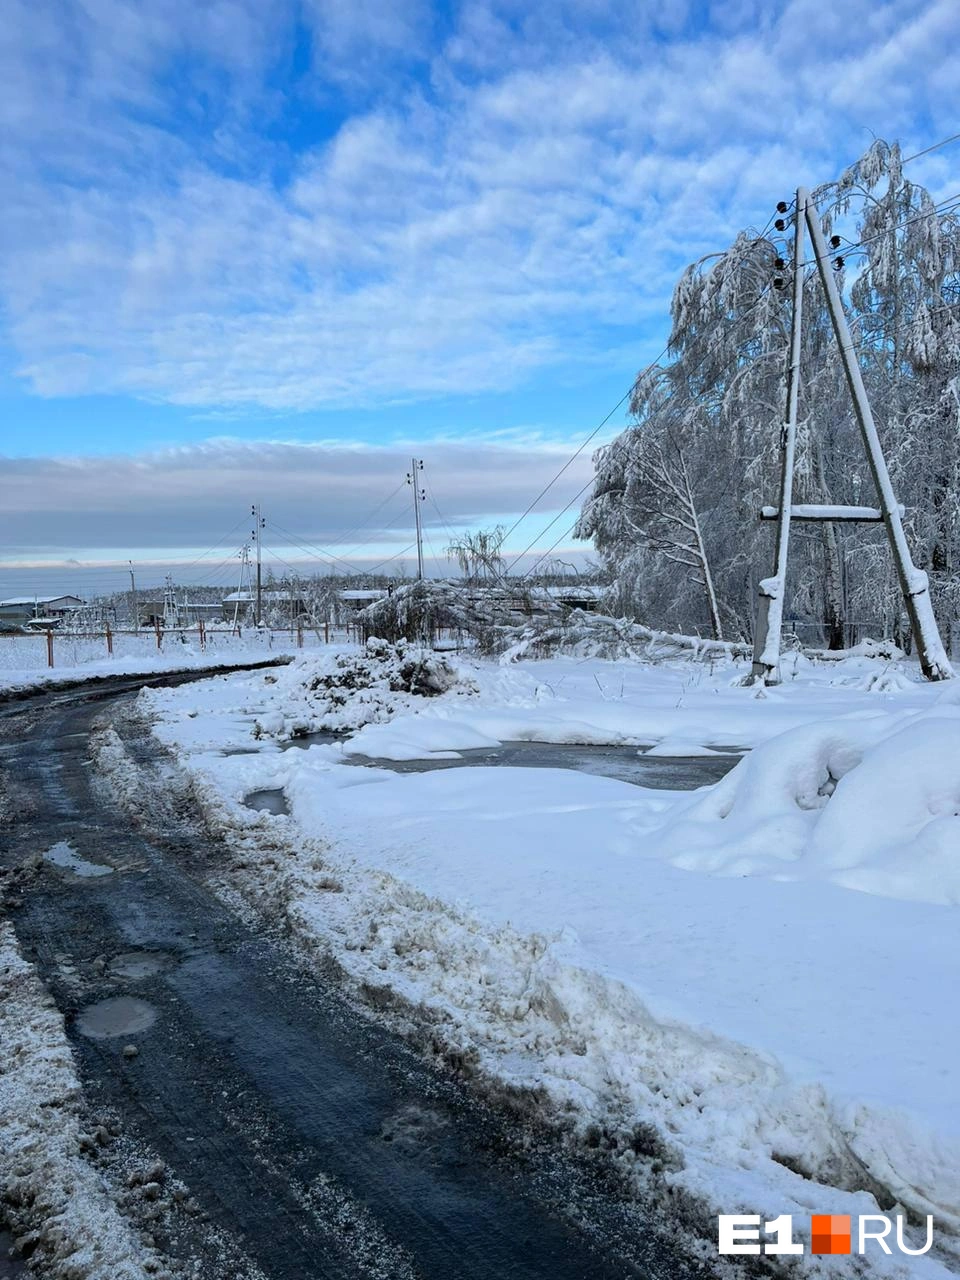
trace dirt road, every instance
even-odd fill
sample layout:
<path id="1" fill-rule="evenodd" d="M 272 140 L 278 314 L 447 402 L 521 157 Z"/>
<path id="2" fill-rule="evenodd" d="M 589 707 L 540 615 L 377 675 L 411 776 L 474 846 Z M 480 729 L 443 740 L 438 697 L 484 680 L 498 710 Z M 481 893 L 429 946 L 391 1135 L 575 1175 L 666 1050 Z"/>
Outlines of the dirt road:
<path id="1" fill-rule="evenodd" d="M 46 853 L 42 867 L 23 880 L 11 915 L 21 946 L 63 1011 L 89 1107 L 119 1113 L 124 1131 L 185 1184 L 196 1205 L 175 1231 L 156 1226 L 158 1245 L 173 1259 L 206 1258 L 203 1275 L 242 1276 L 237 1262 L 218 1264 L 209 1240 L 218 1232 L 270 1280 L 417 1278 L 424 1280 L 594 1280 L 699 1275 L 691 1265 L 654 1244 L 640 1217 L 590 1165 L 579 1165 L 544 1138 L 532 1140 L 349 1003 L 334 986 L 304 972 L 279 942 L 237 917 L 205 885 L 201 871 L 218 855 L 199 825 L 134 829 L 96 784 L 88 743 L 92 720 L 108 706 L 129 698 L 139 682 L 127 679 L 38 697 L 0 708 L 0 765 L 14 816 L 3 838 L 2 864 L 9 868 Z"/>

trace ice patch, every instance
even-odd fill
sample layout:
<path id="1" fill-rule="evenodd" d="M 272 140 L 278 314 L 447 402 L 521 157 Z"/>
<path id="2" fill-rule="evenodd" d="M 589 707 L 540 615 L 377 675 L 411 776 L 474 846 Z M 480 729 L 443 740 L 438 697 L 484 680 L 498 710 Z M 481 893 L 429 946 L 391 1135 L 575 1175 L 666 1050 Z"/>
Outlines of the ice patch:
<path id="1" fill-rule="evenodd" d="M 42 854 L 43 859 L 62 869 L 70 872 L 79 877 L 98 877 L 113 874 L 113 868 L 99 864 L 92 863 L 80 857 L 72 847 L 65 841 L 60 841 Z"/>

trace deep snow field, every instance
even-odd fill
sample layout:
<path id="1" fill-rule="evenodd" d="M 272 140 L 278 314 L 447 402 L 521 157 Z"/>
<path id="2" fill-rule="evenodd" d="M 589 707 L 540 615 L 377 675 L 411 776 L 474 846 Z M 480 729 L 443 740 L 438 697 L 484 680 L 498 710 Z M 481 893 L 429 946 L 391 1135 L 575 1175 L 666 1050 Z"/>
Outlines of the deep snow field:
<path id="1" fill-rule="evenodd" d="M 717 1213 L 892 1213 L 933 1214 L 939 1257 L 870 1254 L 869 1274 L 932 1277 L 960 1268 L 960 1038 L 955 1011 L 960 969 L 960 684 L 926 685 L 911 666 L 855 657 L 830 665 L 785 658 L 784 684 L 768 690 L 738 686 L 744 667 L 687 662 L 663 665 L 564 658 L 498 664 L 463 658 L 436 660 L 428 696 L 412 692 L 394 654 L 341 649 L 271 672 L 239 673 L 140 696 L 140 707 L 186 769 L 210 822 L 241 851 L 247 901 L 282 910 L 298 944 L 319 956 L 332 954 L 353 981 L 483 1078 L 535 1096 L 541 1114 L 591 1146 L 606 1147 L 623 1172 L 666 1203 L 699 1205 L 705 1224 Z M 720 783 L 692 792 L 664 791 L 563 769 L 464 767 L 412 774 L 346 763 L 350 756 L 409 761 L 519 740 L 636 745 L 669 757 L 737 747 L 748 753 Z M 850 1275 L 854 1259 L 806 1256 L 803 1275 Z M 253 812 L 243 797 L 282 788 L 289 816 Z M 284 750 L 289 737 L 324 728 L 351 733 L 345 740 Z M 119 746 L 106 735 L 100 763 L 119 769 Z"/>

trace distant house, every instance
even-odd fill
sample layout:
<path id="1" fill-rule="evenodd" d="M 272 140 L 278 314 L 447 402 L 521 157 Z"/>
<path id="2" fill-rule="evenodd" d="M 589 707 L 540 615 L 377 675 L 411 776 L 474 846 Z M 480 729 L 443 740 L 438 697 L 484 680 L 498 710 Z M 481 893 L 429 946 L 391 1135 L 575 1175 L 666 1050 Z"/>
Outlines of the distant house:
<path id="1" fill-rule="evenodd" d="M 264 615 L 278 615 L 288 624 L 291 619 L 301 618 L 307 615 L 308 611 L 302 598 L 291 595 L 290 591 L 274 590 L 263 590 L 261 594 L 262 608 Z M 231 593 L 223 598 L 221 604 L 221 616 L 223 620 L 232 622 L 235 616 L 240 620 L 247 621 L 252 620 L 256 602 L 256 592 L 252 590 L 242 590 Z"/>
<path id="2" fill-rule="evenodd" d="M 150 600 L 140 599 L 138 606 L 138 624 L 142 627 L 151 627 L 158 624 L 162 627 L 192 627 L 202 620 L 206 623 L 220 621 L 222 614 L 221 602 L 173 601 L 158 598 Z"/>
<path id="3" fill-rule="evenodd" d="M 377 601 L 384 598 L 390 593 L 385 589 L 347 589 L 339 592 L 339 599 L 344 612 L 352 614 L 356 613 Z"/>
<path id="4" fill-rule="evenodd" d="M 0 601 L 0 629 L 16 629 L 32 626 L 38 628 L 58 628 L 68 616 L 84 606 L 85 602 L 78 597 L 72 595 L 50 596 L 15 597 Z"/>

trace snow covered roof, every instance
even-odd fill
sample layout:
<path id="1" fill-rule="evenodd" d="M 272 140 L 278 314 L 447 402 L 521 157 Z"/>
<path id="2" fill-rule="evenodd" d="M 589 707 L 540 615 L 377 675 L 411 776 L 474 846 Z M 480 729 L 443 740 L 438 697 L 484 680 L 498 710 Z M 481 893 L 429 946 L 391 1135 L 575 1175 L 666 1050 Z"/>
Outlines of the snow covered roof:
<path id="1" fill-rule="evenodd" d="M 340 591 L 340 598 L 343 600 L 376 600 L 384 597 L 388 594 L 384 589 L 351 589 Z"/>
<path id="2" fill-rule="evenodd" d="M 224 597 L 221 603 L 253 603 L 256 599 L 256 592 L 245 590 L 232 593 Z M 265 601 L 289 601 L 290 593 L 286 591 L 263 590 L 260 597 Z"/>
<path id="3" fill-rule="evenodd" d="M 8 598 L 0 601 L 0 607 L 7 607 L 61 604 L 65 606 L 79 606 L 84 603 L 82 599 L 72 595 L 40 596 L 32 596 Z"/>

